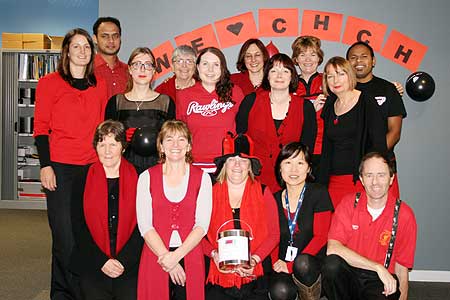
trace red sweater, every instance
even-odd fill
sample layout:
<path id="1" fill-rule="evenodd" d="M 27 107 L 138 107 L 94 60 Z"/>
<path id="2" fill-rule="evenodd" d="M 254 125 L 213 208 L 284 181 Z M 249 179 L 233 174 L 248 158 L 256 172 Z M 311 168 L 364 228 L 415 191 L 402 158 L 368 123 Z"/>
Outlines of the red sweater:
<path id="1" fill-rule="evenodd" d="M 235 118 L 240 104 L 243 98 L 243 94 L 240 88 L 235 86 L 232 90 L 232 98 L 235 103 L 227 102 L 228 103 L 220 102 L 217 94 L 214 90 L 211 94 L 203 88 L 201 82 L 197 82 L 194 86 L 177 92 L 176 117 L 180 120 L 186 122 L 193 136 L 193 151 L 194 161 L 198 163 L 213 163 L 214 158 L 222 155 L 222 141 L 228 131 L 235 132 Z"/>
<path id="2" fill-rule="evenodd" d="M 49 135 L 50 160 L 55 162 L 78 165 L 84 165 L 94 162 L 97 158 L 95 150 L 92 145 L 92 142 L 96 127 L 103 119 L 105 106 L 108 99 L 106 85 L 105 81 L 97 77 L 97 85 L 84 90 L 79 90 L 71 86 L 56 72 L 54 72 L 40 79 L 37 86 L 36 95 L 36 102 L 34 124 L 34 137 L 41 135 Z"/>
<path id="3" fill-rule="evenodd" d="M 254 92 L 259 89 L 261 88 L 259 86 L 256 90 L 250 79 L 248 71 L 243 72 L 231 74 L 231 80 L 235 86 L 236 86 L 240 87 L 243 92 L 244 96 Z"/>
<path id="4" fill-rule="evenodd" d="M 167 79 L 163 82 L 157 87 L 156 86 L 155 91 L 161 94 L 165 94 L 169 96 L 174 102 L 176 105 L 176 91 L 177 93 L 175 82 L 175 75 L 173 75 L 173 76 Z"/>

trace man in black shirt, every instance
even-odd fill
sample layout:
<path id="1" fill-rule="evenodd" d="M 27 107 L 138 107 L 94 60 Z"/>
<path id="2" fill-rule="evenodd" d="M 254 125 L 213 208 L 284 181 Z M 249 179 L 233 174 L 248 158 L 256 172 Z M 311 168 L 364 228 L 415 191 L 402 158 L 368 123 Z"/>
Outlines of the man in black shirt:
<path id="1" fill-rule="evenodd" d="M 400 139 L 403 118 L 407 115 L 402 98 L 394 84 L 383 79 L 373 75 L 373 68 L 375 67 L 376 61 L 372 47 L 368 44 L 363 42 L 356 42 L 347 50 L 346 57 L 349 61 L 355 71 L 357 79 L 357 84 L 356 89 L 360 90 L 368 95 L 370 99 L 377 102 L 381 110 L 384 121 L 384 130 L 386 133 L 386 138 L 388 150 L 388 157 L 392 162 L 396 173 L 394 147 Z M 398 185 L 397 181 L 393 183 L 392 187 L 399 195 Z"/>

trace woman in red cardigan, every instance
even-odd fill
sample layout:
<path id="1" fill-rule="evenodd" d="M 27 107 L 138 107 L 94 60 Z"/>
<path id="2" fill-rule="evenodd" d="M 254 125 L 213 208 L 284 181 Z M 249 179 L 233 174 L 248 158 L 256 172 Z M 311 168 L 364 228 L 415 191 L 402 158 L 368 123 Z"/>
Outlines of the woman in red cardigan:
<path id="1" fill-rule="evenodd" d="M 41 183 L 46 190 L 48 219 L 52 234 L 52 272 L 50 298 L 55 299 L 73 299 L 79 290 L 68 268 L 71 253 L 74 243 L 70 213 L 73 181 L 76 175 L 87 170 L 88 165 L 96 161 L 97 156 L 92 145 L 92 138 L 98 124 L 102 121 L 107 98 L 107 86 L 103 79 L 95 77 L 93 69 L 94 65 L 94 45 L 90 34 L 83 29 L 78 28 L 69 31 L 63 40 L 60 60 L 58 64 L 57 72 L 52 73 L 40 79 L 37 86 L 34 125 L 34 136 L 39 156 L 41 169 L 40 174 Z"/>
<path id="2" fill-rule="evenodd" d="M 314 146 L 316 130 L 315 110 L 312 103 L 294 94 L 297 88 L 298 80 L 294 64 L 286 54 L 274 54 L 265 67 L 262 85 L 263 89 L 247 95 L 240 106 L 236 119 L 236 132 L 241 133 L 246 133 L 252 138 L 255 144 L 255 155 L 261 160 L 262 166 L 260 181 L 275 192 L 280 189 L 275 177 L 275 161 L 281 148 L 289 142 L 300 141 L 312 151 Z"/>
<path id="3" fill-rule="evenodd" d="M 230 139 L 226 139 L 223 146 L 224 154 L 214 160 L 217 166 L 217 182 L 213 187 L 213 208 L 210 227 L 207 236 L 203 241 L 204 253 L 211 258 L 206 290 L 206 299 L 215 300 L 233 300 L 243 299 L 266 300 L 268 296 L 268 290 L 263 268 L 263 262 L 273 250 L 279 239 L 279 228 L 275 202 L 269 188 L 261 185 L 254 177 L 259 174 L 261 166 L 258 158 L 253 156 L 253 146 L 251 140 L 244 135 L 238 135 L 234 140 L 228 143 Z M 233 270 L 221 270 L 219 266 L 219 258 L 217 238 L 217 233 L 224 223 L 233 219 L 235 221 L 230 223 L 234 228 L 239 229 L 249 230 L 248 225 L 251 229 L 253 238 L 250 243 L 250 263 L 248 267 L 238 266 Z M 229 230 L 228 224 L 222 227 Z"/>
<path id="4" fill-rule="evenodd" d="M 326 255 L 327 236 L 330 224 L 333 207 L 326 187 L 316 183 L 311 183 L 311 177 L 312 165 L 311 156 L 304 144 L 293 142 L 284 146 L 279 155 L 276 162 L 276 168 L 277 180 L 284 189 L 274 194 L 278 209 L 280 232 L 280 241 L 278 246 L 272 254 L 273 272 L 271 276 L 270 294 L 272 300 L 295 300 L 298 293 L 299 299 L 308 300 L 319 300 L 321 292 L 320 278 L 321 270 L 321 261 Z"/>

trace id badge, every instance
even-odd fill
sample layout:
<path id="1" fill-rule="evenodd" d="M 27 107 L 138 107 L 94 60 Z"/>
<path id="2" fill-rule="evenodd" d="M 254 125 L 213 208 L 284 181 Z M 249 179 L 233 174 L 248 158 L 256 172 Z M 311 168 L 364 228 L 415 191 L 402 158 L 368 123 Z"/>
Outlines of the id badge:
<path id="1" fill-rule="evenodd" d="M 293 259 L 295 259 L 297 255 L 298 249 L 297 247 L 289 246 L 288 247 L 286 253 L 285 260 L 290 262 L 295 260 Z"/>

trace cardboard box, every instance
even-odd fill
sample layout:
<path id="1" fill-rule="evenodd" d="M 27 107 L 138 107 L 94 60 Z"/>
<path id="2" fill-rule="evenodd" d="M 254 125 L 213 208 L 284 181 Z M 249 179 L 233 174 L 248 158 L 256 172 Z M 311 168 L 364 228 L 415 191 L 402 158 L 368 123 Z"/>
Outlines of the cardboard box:
<path id="1" fill-rule="evenodd" d="M 23 49 L 23 37 L 22 33 L 11 33 L 3 32 L 2 35 L 2 48 L 15 49 Z"/>
<path id="2" fill-rule="evenodd" d="M 65 38 L 62 36 L 49 36 L 50 40 L 51 40 L 51 44 L 50 49 L 59 50 L 61 49 L 63 40 Z"/>
<path id="3" fill-rule="evenodd" d="M 51 43 L 50 39 L 49 39 L 48 35 L 40 33 L 24 33 L 22 34 L 23 42 L 23 49 L 50 49 Z"/>

